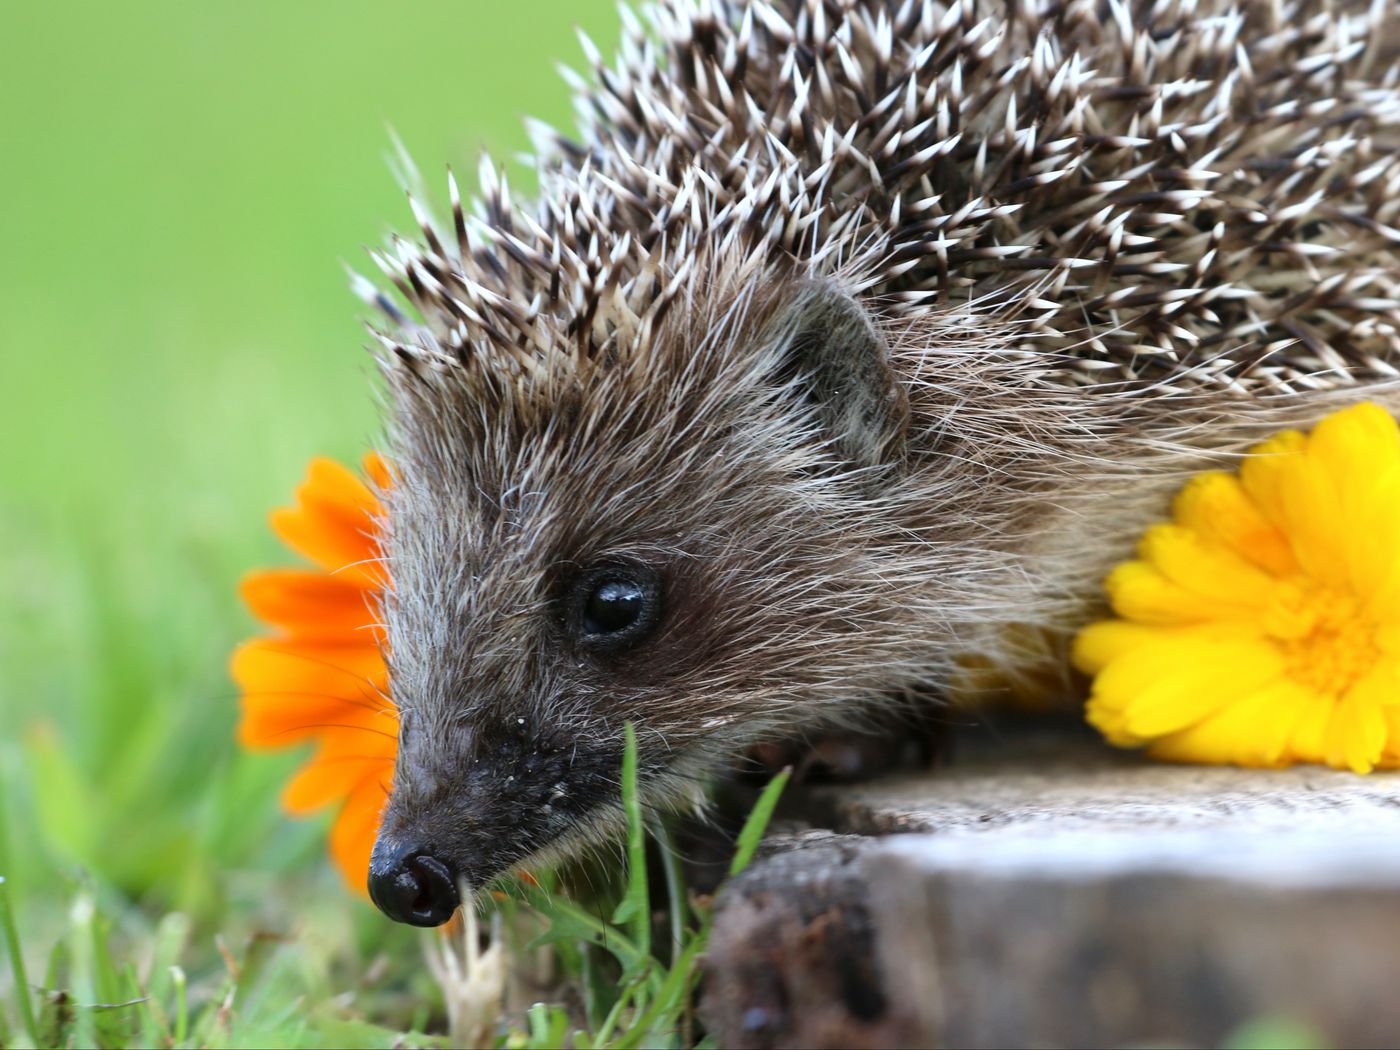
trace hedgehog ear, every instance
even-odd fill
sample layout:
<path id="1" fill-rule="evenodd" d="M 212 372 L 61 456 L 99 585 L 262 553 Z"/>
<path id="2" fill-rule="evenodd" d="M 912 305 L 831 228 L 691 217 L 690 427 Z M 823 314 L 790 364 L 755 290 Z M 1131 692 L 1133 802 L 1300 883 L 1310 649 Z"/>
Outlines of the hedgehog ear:
<path id="1" fill-rule="evenodd" d="M 874 467 L 892 462 L 900 457 L 909 415 L 908 399 L 890 364 L 888 346 L 865 309 L 854 297 L 831 281 L 804 281 L 790 306 L 777 317 L 772 330 L 772 343 L 779 348 L 779 376 L 785 381 L 798 378 L 807 400 L 816 406 L 837 448 L 852 467 Z"/>

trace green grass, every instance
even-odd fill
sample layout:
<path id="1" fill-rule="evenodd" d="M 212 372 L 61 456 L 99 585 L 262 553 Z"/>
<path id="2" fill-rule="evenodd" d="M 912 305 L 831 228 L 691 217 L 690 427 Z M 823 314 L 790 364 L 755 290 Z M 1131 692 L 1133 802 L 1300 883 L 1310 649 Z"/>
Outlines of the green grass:
<path id="1" fill-rule="evenodd" d="M 664 825 L 653 829 L 660 837 L 658 852 L 666 872 L 668 913 L 661 925 L 671 934 L 661 951 L 652 943 L 658 923 L 650 902 L 644 836 L 646 830 L 637 794 L 635 737 L 630 723 L 621 789 L 628 818 L 627 869 L 610 921 L 600 918 L 595 907 L 581 905 L 542 886 L 515 885 L 514 899 L 545 921 L 545 930 L 528 945 L 530 949 L 555 948 L 568 980 L 580 997 L 586 1027 L 573 1027 L 571 1015 L 562 1005 L 536 1004 L 528 1013 L 528 1028 L 509 1034 L 506 1045 L 540 1050 L 561 1045 L 585 1048 L 681 1047 L 693 1045 L 697 1029 L 693 1014 L 694 996 L 700 976 L 700 961 L 711 931 L 712 917 L 708 901 L 687 896 Z M 785 771 L 767 784 L 740 831 L 728 874 L 737 875 L 749 864 L 789 777 Z M 611 956 L 612 971 L 605 971 L 602 955 Z M 590 979 L 607 972 L 607 980 Z"/>
<path id="2" fill-rule="evenodd" d="M 551 872 L 536 881 L 511 883 L 485 900 L 494 930 L 491 947 L 482 955 L 474 915 L 467 918 L 465 933 L 424 933 L 439 990 L 403 978 L 421 971 L 399 956 L 386 957 L 379 970 L 403 969 L 386 981 L 370 981 L 365 974 L 338 979 L 332 968 L 344 953 L 315 943 L 327 930 L 309 927 L 296 936 L 257 931 L 235 946 L 219 934 L 214 943 L 220 965 L 210 967 L 191 946 L 192 921 L 181 912 L 168 912 L 153 926 L 123 937 L 116 928 L 129 909 L 102 901 L 90 887 L 80 887 L 71 899 L 64 928 L 49 953 L 42 983 L 30 979 L 6 883 L 0 879 L 0 930 L 13 975 L 13 1009 L 0 1009 L 0 1045 L 59 1046 L 463 1046 L 492 1045 L 539 1050 L 556 1047 L 594 1048 L 679 1047 L 696 1045 L 694 997 L 712 924 L 708 901 L 687 896 L 664 825 L 654 826 L 668 887 L 663 927 L 672 933 L 663 951 L 653 950 L 654 914 L 647 872 L 646 831 L 637 786 L 636 738 L 629 722 L 621 785 L 628 826 L 627 868 L 584 902 L 561 893 Z M 552 985 L 575 1005 L 544 1001 L 528 1006 L 522 1018 L 508 1015 L 506 990 L 510 968 L 528 966 L 543 951 L 556 963 Z M 737 874 L 749 863 L 787 780 L 786 772 L 767 785 L 741 831 L 729 873 Z M 445 1011 L 447 1038 L 421 1030 Z M 611 919 L 601 917 L 614 892 Z M 186 970 L 191 956 L 200 970 Z"/>
<path id="3" fill-rule="evenodd" d="M 392 125 L 435 186 L 447 162 L 469 183 L 482 147 L 505 159 L 524 147 L 523 114 L 567 125 L 571 106 L 554 64 L 582 65 L 573 25 L 579 22 L 607 51 L 618 34 L 612 0 L 471 5 L 429 0 L 411 7 L 363 3 L 199 5 L 160 0 L 98 6 L 60 2 L 7 6 L 0 55 L 7 160 L 0 168 L 0 391 L 0 870 L 7 918 L 27 969 L 40 1041 L 121 1033 L 207 1045 L 392 1043 L 391 1035 L 442 1023 L 441 1000 L 412 931 L 394 927 L 344 890 L 324 859 L 324 822 L 288 820 L 277 807 L 277 793 L 298 755 L 241 754 L 231 743 L 237 705 L 224 665 L 231 645 L 254 629 L 233 594 L 243 570 L 290 561 L 264 525 L 316 453 L 351 459 L 376 440 L 377 422 L 361 315 L 340 267 L 412 220 L 386 162 Z M 0 1044 L 34 1042 L 11 951 L 0 945 Z"/>

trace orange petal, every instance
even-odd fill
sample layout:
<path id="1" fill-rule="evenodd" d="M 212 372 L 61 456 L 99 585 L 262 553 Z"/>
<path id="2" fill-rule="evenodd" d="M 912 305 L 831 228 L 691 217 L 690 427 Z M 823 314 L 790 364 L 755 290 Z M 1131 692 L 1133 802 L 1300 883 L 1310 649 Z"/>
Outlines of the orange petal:
<path id="1" fill-rule="evenodd" d="M 272 513 L 272 526 L 285 542 L 325 571 L 269 570 L 247 575 L 240 591 L 256 617 L 278 628 L 284 637 L 255 639 L 239 647 L 232 656 L 231 673 L 243 693 L 239 738 L 246 747 L 278 747 L 313 738 L 317 751 L 285 786 L 282 803 L 290 812 L 302 814 L 328 804 L 342 803 L 331 831 L 331 853 L 349 883 L 364 893 L 369 858 L 394 766 L 397 744 L 397 712 L 386 695 L 387 673 L 376 623 L 378 594 L 387 586 L 377 540 L 381 507 L 378 494 L 342 465 L 327 459 L 316 459 L 296 494 L 295 505 Z M 376 452 L 365 455 L 362 470 L 380 493 L 392 485 L 391 469 Z"/>
<path id="2" fill-rule="evenodd" d="M 332 856 L 348 883 L 361 894 L 367 893 L 367 880 L 370 857 L 378 830 L 384 804 L 391 786 L 391 780 L 380 772 L 363 778 L 349 794 L 331 829 L 330 848 Z"/>
<path id="3" fill-rule="evenodd" d="M 325 734 L 315 755 L 302 766 L 284 788 L 282 799 L 284 807 L 293 814 L 304 815 L 336 801 L 345 799 L 363 778 L 373 776 L 386 780 L 392 777 L 397 741 L 389 736 L 341 731 L 337 734 Z"/>
<path id="4" fill-rule="evenodd" d="M 376 736 L 393 739 L 398 721 L 392 710 L 382 703 L 376 708 L 373 700 L 348 698 L 310 698 L 307 694 L 279 693 L 248 694 L 241 699 L 242 716 L 237 729 L 239 742 L 248 748 L 267 749 L 286 747 L 308 739 L 322 739 L 333 733 L 357 734 L 367 739 Z"/>
<path id="5" fill-rule="evenodd" d="M 296 506 L 275 511 L 269 517 L 274 530 L 289 546 L 330 572 L 366 587 L 383 587 L 383 574 L 378 560 L 377 521 L 380 505 L 377 498 L 350 470 L 332 460 L 319 458 L 311 463 L 306 481 L 298 488 Z"/>
<path id="6" fill-rule="evenodd" d="M 312 570 L 276 569 L 248 573 L 240 584 L 240 593 L 256 618 L 282 628 L 294 638 L 377 644 L 381 639 L 372 627 L 378 620 L 376 592 L 347 579 Z"/>
<path id="7" fill-rule="evenodd" d="M 390 706 L 382 693 L 386 684 L 386 670 L 380 651 L 374 646 L 346 646 L 285 640 L 258 639 L 243 644 L 233 654 L 231 672 L 242 692 L 243 717 L 239 726 L 239 742 L 252 747 L 281 747 L 320 733 L 326 728 L 343 724 L 379 730 Z"/>
<path id="8" fill-rule="evenodd" d="M 381 492 L 392 486 L 392 474 L 388 464 L 378 452 L 371 450 L 364 455 L 362 462 L 362 468 L 365 474 Z"/>

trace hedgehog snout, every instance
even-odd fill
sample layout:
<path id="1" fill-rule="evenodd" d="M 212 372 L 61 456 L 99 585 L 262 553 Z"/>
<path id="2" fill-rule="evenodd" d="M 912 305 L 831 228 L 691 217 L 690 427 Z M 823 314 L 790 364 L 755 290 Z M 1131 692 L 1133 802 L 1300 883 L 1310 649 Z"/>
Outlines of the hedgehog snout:
<path id="1" fill-rule="evenodd" d="M 465 748 L 442 748 L 428 735 L 411 734 L 402 747 L 397 773 L 370 862 L 369 893 L 374 904 L 392 920 L 416 926 L 438 926 L 448 921 L 464 896 L 460 886 L 479 888 L 587 822 L 598 807 L 616 801 L 621 745 L 615 740 L 545 739 L 526 730 L 522 719 L 508 719 L 505 725 L 477 726 Z"/>
<path id="2" fill-rule="evenodd" d="M 369 894 L 374 904 L 389 917 L 399 922 L 422 927 L 440 926 L 449 920 L 460 903 L 456 871 L 450 863 L 419 844 L 391 839 L 381 835 L 375 845 L 371 860 L 368 883 Z"/>

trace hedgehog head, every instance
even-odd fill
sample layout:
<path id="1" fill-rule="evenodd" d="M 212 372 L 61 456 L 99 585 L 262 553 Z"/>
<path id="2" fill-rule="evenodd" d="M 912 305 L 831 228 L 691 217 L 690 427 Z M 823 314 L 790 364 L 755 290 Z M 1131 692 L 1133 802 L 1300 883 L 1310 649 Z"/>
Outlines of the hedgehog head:
<path id="1" fill-rule="evenodd" d="M 884 339 L 861 303 L 837 282 L 714 261 L 698 263 L 683 308 L 596 353 L 565 331 L 540 321 L 535 347 L 491 347 L 450 361 L 409 354 L 388 367 L 396 423 L 385 542 L 394 584 L 386 606 L 394 697 L 401 713 L 400 757 L 374 863 L 383 898 L 397 878 L 414 900 L 435 870 L 476 884 L 549 847 L 566 848 L 619 818 L 618 779 L 625 722 L 637 727 L 643 793 L 658 805 L 690 799 L 697 775 L 748 744 L 822 716 L 825 708 L 871 688 L 872 647 L 897 664 L 900 632 L 891 628 L 891 588 L 872 538 L 872 513 L 900 467 L 908 405 L 891 369 Z"/>

